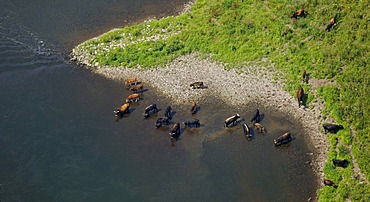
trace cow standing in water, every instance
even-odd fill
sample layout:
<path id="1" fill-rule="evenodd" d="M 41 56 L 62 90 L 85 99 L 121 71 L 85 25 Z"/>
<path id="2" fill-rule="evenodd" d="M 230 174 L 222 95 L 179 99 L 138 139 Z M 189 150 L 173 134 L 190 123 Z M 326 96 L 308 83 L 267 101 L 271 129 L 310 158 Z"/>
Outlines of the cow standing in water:
<path id="1" fill-rule="evenodd" d="M 255 121 L 253 122 L 258 123 L 260 122 L 260 114 L 258 109 L 257 108 L 255 115 L 252 117 L 250 122 L 251 122 Z"/>
<path id="2" fill-rule="evenodd" d="M 171 138 L 172 145 L 174 145 L 174 141 L 175 143 L 176 139 L 177 141 L 180 135 L 180 122 L 179 124 L 178 122 L 174 124 L 171 129 L 169 133 Z"/>
<path id="3" fill-rule="evenodd" d="M 245 123 L 243 124 L 242 125 L 245 137 L 249 140 L 251 140 L 252 136 L 249 126 Z"/>
<path id="4" fill-rule="evenodd" d="M 190 109 L 191 113 L 191 114 L 195 114 L 197 112 L 198 106 L 197 108 L 197 103 L 193 101 L 192 104 L 191 111 Z"/>
<path id="5" fill-rule="evenodd" d="M 140 94 L 134 93 L 135 94 L 131 94 L 127 97 L 126 102 L 127 103 L 136 102 L 140 100 Z"/>
<path id="6" fill-rule="evenodd" d="M 190 127 L 194 126 L 197 127 L 195 128 L 200 127 L 200 123 L 199 119 L 190 119 L 192 120 L 187 120 L 184 122 L 182 123 L 186 126 L 184 127 Z"/>
<path id="7" fill-rule="evenodd" d="M 224 127 L 229 127 L 229 126 L 231 123 L 233 127 L 234 126 L 239 118 L 240 118 L 240 116 L 238 113 L 226 119 L 225 122 Z"/>
<path id="8" fill-rule="evenodd" d="M 299 88 L 297 92 L 298 106 L 301 107 L 299 106 L 303 105 L 303 103 L 304 91 L 302 87 L 299 87 Z"/>
<path id="9" fill-rule="evenodd" d="M 275 146 L 278 146 L 282 144 L 285 144 L 291 141 L 292 139 L 291 134 L 292 133 L 288 132 L 284 134 L 277 139 L 274 139 L 274 142 Z"/>
<path id="10" fill-rule="evenodd" d="M 261 133 L 265 133 L 266 131 L 266 129 L 259 123 L 255 123 L 254 126 L 256 130 L 257 131 Z"/>
<path id="11" fill-rule="evenodd" d="M 114 111 L 115 115 L 117 116 L 121 116 L 125 113 L 128 113 L 129 112 L 130 104 L 128 103 L 126 103 L 124 104 L 117 108 L 118 109 Z"/>
<path id="12" fill-rule="evenodd" d="M 135 93 L 139 92 L 140 90 L 140 93 L 143 89 L 143 85 L 141 84 L 137 85 L 136 85 L 129 88 L 129 90 L 134 92 Z"/>
<path id="13" fill-rule="evenodd" d="M 157 108 L 156 104 L 152 104 L 152 105 L 147 106 L 144 111 L 144 114 L 143 114 L 145 118 L 147 118 L 151 115 L 150 114 L 152 110 L 154 114 L 155 113 L 158 112 L 158 108 Z"/>
<path id="14" fill-rule="evenodd" d="M 135 77 L 131 77 L 133 78 L 129 78 L 125 80 L 125 85 L 129 87 L 135 85 L 139 84 L 138 83 L 138 79 Z"/>
<path id="15" fill-rule="evenodd" d="M 165 111 L 164 116 L 168 118 L 168 119 L 172 119 L 172 110 L 171 106 L 168 106 Z"/>
<path id="16" fill-rule="evenodd" d="M 155 123 L 156 128 L 158 128 L 165 124 L 165 125 L 169 124 L 169 118 L 167 117 L 161 117 L 157 119 L 156 124 Z"/>

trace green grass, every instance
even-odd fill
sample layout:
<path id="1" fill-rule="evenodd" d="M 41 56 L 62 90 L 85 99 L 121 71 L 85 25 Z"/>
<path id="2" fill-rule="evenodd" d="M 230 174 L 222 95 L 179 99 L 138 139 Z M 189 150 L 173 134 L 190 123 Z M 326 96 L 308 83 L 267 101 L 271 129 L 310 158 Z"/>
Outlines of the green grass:
<path id="1" fill-rule="evenodd" d="M 330 200 L 343 201 L 347 199 L 363 201 L 370 198 L 370 185 L 363 182 L 354 174 L 352 164 L 346 169 L 334 168 L 331 163 L 331 158 L 342 158 L 351 159 L 348 153 L 350 146 L 362 172 L 370 180 L 370 109 L 369 105 L 370 95 L 370 17 L 369 13 L 370 5 L 366 0 L 343 0 L 339 1 L 329 0 L 288 1 L 278 0 L 265 1 L 245 0 L 198 0 L 193 6 L 191 12 L 175 17 L 169 17 L 159 20 L 155 20 L 134 25 L 113 31 L 79 45 L 76 49 L 84 51 L 86 55 L 90 55 L 90 63 L 105 66 L 118 66 L 135 67 L 139 66 L 147 68 L 165 64 L 178 56 L 195 52 L 228 64 L 230 68 L 238 68 L 247 63 L 258 63 L 264 58 L 275 64 L 275 68 L 285 72 L 286 88 L 293 96 L 301 83 L 300 73 L 306 68 L 311 78 L 334 80 L 336 85 L 323 86 L 318 89 L 318 94 L 325 102 L 325 109 L 322 116 L 330 116 L 346 128 L 335 135 L 329 135 L 330 148 L 328 162 L 325 166 L 324 171 L 327 178 L 331 178 L 338 184 L 338 188 L 326 187 L 318 191 L 321 202 Z M 308 9 L 308 17 L 295 20 L 290 19 L 289 14 L 300 8 Z M 304 89 L 308 94 L 306 102 L 307 105 L 315 99 L 309 85 L 303 85 Z M 330 32 L 324 30 L 331 17 L 336 17 L 337 23 Z"/>

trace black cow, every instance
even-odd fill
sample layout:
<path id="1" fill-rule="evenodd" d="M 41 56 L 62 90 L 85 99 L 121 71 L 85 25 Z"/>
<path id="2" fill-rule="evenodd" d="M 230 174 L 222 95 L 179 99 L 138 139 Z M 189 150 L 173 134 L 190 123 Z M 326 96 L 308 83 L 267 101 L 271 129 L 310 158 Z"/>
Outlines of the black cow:
<path id="1" fill-rule="evenodd" d="M 257 108 L 255 115 L 252 117 L 250 122 L 256 121 L 255 122 L 255 123 L 259 123 L 260 121 L 260 114 L 258 109 Z"/>
<path id="2" fill-rule="evenodd" d="M 233 127 L 234 126 L 239 118 L 240 118 L 240 116 L 238 113 L 226 119 L 225 122 L 224 127 L 229 127 L 229 126 L 231 123 Z"/>
<path id="3" fill-rule="evenodd" d="M 246 123 L 242 124 L 242 125 L 245 137 L 249 140 L 251 140 L 252 136 L 250 129 Z"/>
<path id="4" fill-rule="evenodd" d="M 323 127 L 326 135 L 328 132 L 336 134 L 334 133 L 336 133 L 341 129 L 343 129 L 343 126 L 341 125 L 326 123 L 327 124 L 323 124 Z"/>
<path id="5" fill-rule="evenodd" d="M 169 118 L 167 117 L 161 117 L 157 119 L 156 124 L 155 123 L 156 128 L 158 128 L 165 124 L 167 125 L 169 122 Z"/>
<path id="6" fill-rule="evenodd" d="M 143 114 L 145 118 L 148 118 L 149 117 L 151 112 L 153 111 L 154 113 L 158 112 L 158 108 L 157 108 L 156 104 L 152 104 L 152 105 L 147 106 L 144 111 L 144 114 Z"/>
<path id="7" fill-rule="evenodd" d="M 341 167 L 346 168 L 348 166 L 349 162 L 350 161 L 346 160 L 333 159 L 332 161 L 334 166 L 337 167 Z"/>
<path id="8" fill-rule="evenodd" d="M 171 106 L 168 106 L 165 111 L 164 116 L 168 118 L 168 119 L 172 119 L 172 110 Z"/>
<path id="9" fill-rule="evenodd" d="M 196 127 L 200 127 L 200 123 L 199 119 L 190 119 L 192 120 L 188 120 L 182 123 L 186 126 L 189 127 L 195 126 Z"/>

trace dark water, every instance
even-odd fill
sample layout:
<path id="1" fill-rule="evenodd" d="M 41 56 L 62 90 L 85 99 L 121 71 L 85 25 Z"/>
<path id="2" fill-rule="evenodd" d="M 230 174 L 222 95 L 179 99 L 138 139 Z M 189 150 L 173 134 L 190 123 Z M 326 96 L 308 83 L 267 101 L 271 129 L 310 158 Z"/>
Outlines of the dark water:
<path id="1" fill-rule="evenodd" d="M 133 105 L 131 114 L 127 115 L 117 122 L 112 111 L 122 102 L 129 93 L 121 83 L 111 81 L 71 64 L 68 59 L 68 53 L 72 47 L 85 40 L 117 27 L 153 16 L 162 16 L 176 11 L 176 7 L 185 2 L 168 0 L 146 1 L 114 0 L 46 1 L 36 0 L 30 1 L 20 0 L 12 1 L 0 0 L 0 192 L 0 201 L 275 201 L 304 201 L 315 195 L 316 185 L 315 177 L 306 162 L 312 160 L 306 153 L 314 150 L 305 140 L 298 123 L 278 111 L 267 110 L 262 106 L 258 106 L 265 116 L 262 122 L 269 132 L 264 135 L 256 133 L 253 141 L 247 141 L 243 136 L 240 126 L 228 129 L 223 128 L 223 120 L 238 111 L 245 119 L 249 119 L 257 105 L 236 109 L 212 98 L 200 103 L 201 110 L 194 116 L 201 120 L 202 128 L 183 130 L 179 141 L 172 147 L 168 136 L 169 126 L 155 129 L 154 125 L 157 115 L 145 120 L 142 116 L 143 108 L 152 103 L 157 103 L 160 109 L 159 115 L 163 114 L 164 108 L 171 103 L 149 88 L 141 102 Z M 282 147 L 274 147 L 272 140 L 287 131 L 292 131 L 294 141 Z M 191 117 L 188 106 L 172 106 L 176 112 L 173 121 L 182 121 Z"/>

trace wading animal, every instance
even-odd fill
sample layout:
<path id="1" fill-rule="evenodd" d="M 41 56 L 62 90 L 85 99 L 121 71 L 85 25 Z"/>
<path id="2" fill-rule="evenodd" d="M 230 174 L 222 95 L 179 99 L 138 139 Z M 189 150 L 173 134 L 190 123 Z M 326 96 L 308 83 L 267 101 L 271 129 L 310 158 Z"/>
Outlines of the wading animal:
<path id="1" fill-rule="evenodd" d="M 349 161 L 345 159 L 346 160 L 333 159 L 332 161 L 334 166 L 337 167 L 341 167 L 346 168 L 348 166 L 349 162 Z"/>
<path id="2" fill-rule="evenodd" d="M 190 109 L 191 114 L 195 114 L 197 112 L 198 106 L 197 108 L 197 103 L 193 101 L 192 104 L 191 111 Z"/>
<path id="3" fill-rule="evenodd" d="M 135 92 L 135 93 L 143 90 L 143 85 L 141 84 L 133 86 L 132 86 L 128 89 L 131 91 Z"/>
<path id="4" fill-rule="evenodd" d="M 292 139 L 291 134 L 292 133 L 288 132 L 284 134 L 277 139 L 274 139 L 274 142 L 275 146 L 278 146 L 282 144 L 285 144 L 291 141 Z"/>
<path id="5" fill-rule="evenodd" d="M 333 182 L 333 181 L 328 179 L 324 179 L 323 182 L 325 186 L 331 186 L 335 188 L 338 186 Z"/>
<path id="6" fill-rule="evenodd" d="M 341 125 L 326 123 L 327 124 L 323 124 L 323 127 L 326 135 L 328 132 L 336 134 L 334 133 L 336 133 L 340 130 L 344 128 L 342 125 Z"/>
<path id="7" fill-rule="evenodd" d="M 148 106 L 145 108 L 145 109 L 143 114 L 145 118 L 148 118 L 150 116 L 151 112 L 155 113 L 158 112 L 158 109 L 156 104 L 152 104 Z"/>
<path id="8" fill-rule="evenodd" d="M 195 126 L 196 128 L 199 127 L 200 127 L 200 123 L 199 119 L 189 119 L 191 120 L 187 120 L 184 122 L 182 123 L 186 126 L 184 127 L 191 127 Z"/>
<path id="9" fill-rule="evenodd" d="M 175 141 L 178 140 L 178 139 L 180 135 L 180 122 L 179 124 L 178 122 L 174 124 L 171 129 L 170 132 L 169 132 L 172 144 L 174 144 Z"/>
<path id="10" fill-rule="evenodd" d="M 330 31 L 332 27 L 336 24 L 336 22 L 335 18 L 331 18 L 328 25 L 327 26 L 325 30 L 326 31 Z"/>
<path id="11" fill-rule="evenodd" d="M 239 118 L 240 118 L 240 116 L 238 113 L 226 119 L 225 122 L 224 127 L 229 127 L 231 123 L 233 127 L 234 126 Z"/>
<path id="12" fill-rule="evenodd" d="M 304 10 L 304 9 L 300 9 L 298 10 L 294 13 L 289 16 L 292 18 L 297 19 L 299 17 L 304 17 L 302 18 L 306 17 L 307 11 Z"/>
<path id="13" fill-rule="evenodd" d="M 244 134 L 247 139 L 250 140 L 251 140 L 252 136 L 251 131 L 249 127 L 246 123 L 243 123 L 242 125 Z"/>
<path id="14" fill-rule="evenodd" d="M 254 123 L 254 126 L 256 130 L 257 131 L 261 133 L 265 133 L 266 131 L 264 127 L 259 123 Z"/>
<path id="15" fill-rule="evenodd" d="M 128 113 L 129 111 L 130 104 L 128 103 L 126 103 L 117 108 L 114 112 L 116 116 L 120 116 L 124 114 L 124 113 Z"/>
<path id="16" fill-rule="evenodd" d="M 170 119 L 172 119 L 172 110 L 171 106 L 168 106 L 165 111 L 164 116 L 165 116 Z"/>
<path id="17" fill-rule="evenodd" d="M 252 117 L 250 122 L 251 122 L 255 121 L 253 122 L 258 123 L 260 122 L 260 114 L 258 109 L 257 108 L 256 112 L 253 117 Z"/>
<path id="18" fill-rule="evenodd" d="M 299 106 L 303 105 L 303 103 L 304 91 L 302 87 L 299 87 L 298 92 L 297 90 L 297 94 L 298 106 L 301 107 Z"/>
<path id="19" fill-rule="evenodd" d="M 161 117 L 159 118 L 158 118 L 155 125 L 157 129 L 158 128 L 161 127 L 163 125 L 168 125 L 169 123 L 169 118 L 167 117 Z"/>
<path id="20" fill-rule="evenodd" d="M 138 81 L 139 80 L 135 77 L 131 77 L 133 78 L 129 78 L 125 80 L 125 84 L 126 86 L 130 86 L 137 85 Z"/>
<path id="21" fill-rule="evenodd" d="M 126 100 L 126 103 L 136 102 L 140 100 L 140 94 L 135 93 L 130 95 L 129 95 Z"/>

